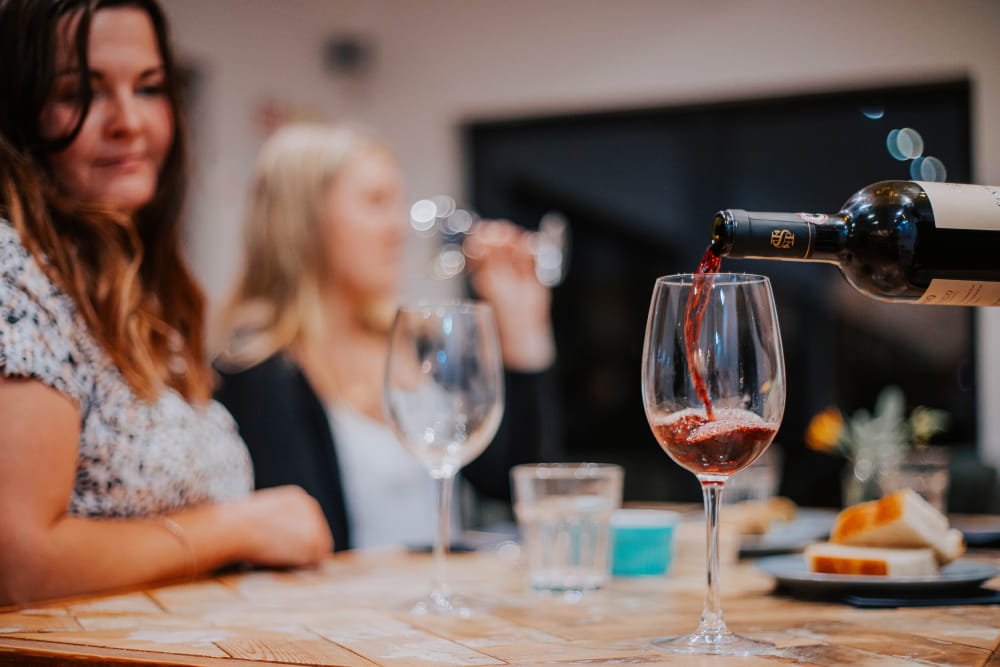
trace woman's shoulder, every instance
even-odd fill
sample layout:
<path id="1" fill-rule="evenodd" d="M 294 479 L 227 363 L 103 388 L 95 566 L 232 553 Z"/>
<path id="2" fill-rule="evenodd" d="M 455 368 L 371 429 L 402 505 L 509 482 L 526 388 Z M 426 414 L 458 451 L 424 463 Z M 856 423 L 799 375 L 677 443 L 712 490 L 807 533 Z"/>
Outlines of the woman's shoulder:
<path id="1" fill-rule="evenodd" d="M 12 276 L 23 272 L 25 268 L 35 264 L 34 259 L 29 251 L 22 241 L 20 235 L 12 223 L 0 216 L 0 269 L 4 276 Z"/>
<path id="2" fill-rule="evenodd" d="M 5 376 L 34 377 L 72 397 L 81 405 L 94 379 L 95 366 L 101 358 L 101 353 L 80 321 L 73 300 L 52 282 L 24 244 L 17 230 L 7 220 L 0 220 L 0 323 L 0 368 Z"/>
<path id="3" fill-rule="evenodd" d="M 228 409 L 242 429 L 249 423 L 267 422 L 272 423 L 283 423 L 289 414 L 313 413 L 320 404 L 301 368 L 289 354 L 280 351 L 249 367 L 231 368 L 221 368 L 216 364 L 218 380 L 213 397 Z"/>
<path id="4" fill-rule="evenodd" d="M 256 394 L 287 395 L 305 382 L 302 370 L 292 356 L 285 351 L 279 350 L 268 357 L 251 365 L 236 365 L 217 360 L 213 366 L 219 378 L 216 395 L 223 403 L 235 396 L 249 392 Z"/>
<path id="5" fill-rule="evenodd" d="M 39 311 L 39 315 L 55 320 L 60 319 L 73 319 L 74 308 L 68 296 L 51 281 L 42 267 L 24 243 L 17 229 L 7 220 L 0 218 L 0 311 L 9 311 L 17 304 Z"/>

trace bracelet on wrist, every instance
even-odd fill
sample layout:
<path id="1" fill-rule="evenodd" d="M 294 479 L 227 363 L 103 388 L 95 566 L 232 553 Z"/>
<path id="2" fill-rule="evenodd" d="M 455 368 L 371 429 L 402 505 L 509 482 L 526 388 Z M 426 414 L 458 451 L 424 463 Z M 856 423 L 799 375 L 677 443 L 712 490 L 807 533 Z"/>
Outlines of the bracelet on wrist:
<path id="1" fill-rule="evenodd" d="M 156 523 L 174 536 L 181 546 L 185 557 L 185 576 L 188 578 L 194 578 L 197 573 L 197 562 L 193 547 L 182 526 L 169 517 L 161 516 L 156 519 Z"/>

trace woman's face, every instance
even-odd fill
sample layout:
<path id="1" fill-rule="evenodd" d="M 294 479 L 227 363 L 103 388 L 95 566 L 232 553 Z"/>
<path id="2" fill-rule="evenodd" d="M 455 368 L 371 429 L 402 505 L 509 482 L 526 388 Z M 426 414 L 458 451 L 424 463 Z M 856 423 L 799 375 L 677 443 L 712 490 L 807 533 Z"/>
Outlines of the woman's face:
<path id="1" fill-rule="evenodd" d="M 402 200 L 402 183 L 397 163 L 389 152 L 380 148 L 373 148 L 353 156 L 340 170 L 328 189 L 321 216 L 330 276 L 336 288 L 350 293 L 360 300 L 384 298 L 395 294 L 401 272 L 403 244 L 405 240 L 406 224 Z"/>
<path id="2" fill-rule="evenodd" d="M 156 193 L 160 170 L 172 144 L 174 133 L 174 118 L 165 87 L 165 72 L 154 29 L 149 17 L 143 10 L 131 7 L 100 9 L 92 18 L 88 48 L 89 79 L 93 94 L 92 102 L 79 134 L 67 148 L 49 156 L 51 173 L 57 187 L 69 196 L 88 202 L 112 206 L 132 214 L 151 200 Z M 53 88 L 42 112 L 40 131 L 44 139 L 58 138 L 72 128 L 82 101 L 79 86 L 79 68 L 69 36 L 74 23 L 67 19 L 60 32 L 64 36 L 56 56 L 56 74 Z"/>

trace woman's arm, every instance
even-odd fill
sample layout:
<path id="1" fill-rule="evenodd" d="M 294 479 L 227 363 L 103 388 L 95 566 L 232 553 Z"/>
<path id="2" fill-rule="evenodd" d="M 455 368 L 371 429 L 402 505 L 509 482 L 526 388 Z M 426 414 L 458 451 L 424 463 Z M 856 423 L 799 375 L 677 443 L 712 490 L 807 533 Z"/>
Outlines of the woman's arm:
<path id="1" fill-rule="evenodd" d="M 538 281 L 535 272 L 535 259 L 531 251 L 529 233 L 508 222 L 489 221 L 479 223 L 466 241 L 466 249 L 470 257 L 472 286 L 480 297 L 492 304 L 496 315 L 505 369 L 505 391 L 506 403 L 502 421 L 494 441 L 482 455 L 464 468 L 462 474 L 484 495 L 506 500 L 510 497 L 509 469 L 515 464 L 560 460 L 562 426 L 559 401 L 552 368 L 556 353 L 550 312 L 552 292 Z"/>
<path id="2" fill-rule="evenodd" d="M 54 389 L 36 380 L 0 378 L 0 597 L 0 605 L 17 603 L 128 586 L 215 569 L 227 563 L 244 560 L 266 565 L 300 566 L 318 561 L 332 546 L 325 521 L 315 501 L 295 486 L 270 489 L 230 503 L 199 505 L 170 515 L 169 522 L 157 518 L 131 519 L 95 519 L 67 515 L 77 469 L 80 415 L 74 403 Z"/>

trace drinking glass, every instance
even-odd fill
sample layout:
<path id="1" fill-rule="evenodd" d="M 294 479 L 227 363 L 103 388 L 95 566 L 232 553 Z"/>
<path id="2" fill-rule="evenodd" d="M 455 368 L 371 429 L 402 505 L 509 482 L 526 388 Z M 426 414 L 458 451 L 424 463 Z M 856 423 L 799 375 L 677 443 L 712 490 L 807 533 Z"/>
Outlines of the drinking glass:
<path id="1" fill-rule="evenodd" d="M 411 611 L 418 614 L 449 613 L 469 615 L 475 607 L 468 599 L 451 593 L 448 588 L 446 568 L 454 477 L 464 465 L 481 454 L 495 435 L 504 408 L 502 363 L 492 309 L 487 304 L 466 301 L 401 307 L 397 313 L 391 331 L 384 390 L 384 405 L 389 424 L 404 447 L 425 467 L 436 482 L 438 499 L 436 507 L 437 529 L 434 542 L 435 573 L 431 591 L 412 606 Z"/>
<path id="2" fill-rule="evenodd" d="M 769 280 L 765 277 L 742 274 L 709 273 L 668 276 L 656 280 L 648 318 L 643 349 L 642 391 L 646 417 L 659 444 L 675 462 L 694 473 L 702 485 L 707 523 L 707 591 L 699 628 L 691 634 L 655 640 L 653 645 L 670 653 L 740 655 L 768 653 L 775 647 L 731 633 L 726 627 L 720 604 L 718 536 L 720 499 L 728 477 L 753 463 L 771 443 L 782 418 L 785 400 L 784 362 L 778 323 Z"/>
<path id="3" fill-rule="evenodd" d="M 542 464 L 522 464 L 512 468 L 515 513 L 522 538 L 530 585 L 535 590 L 561 593 L 568 600 L 576 599 L 584 592 L 601 588 L 608 578 L 609 535 L 611 514 L 622 504 L 623 468 L 614 464 L 584 463 L 546 463 Z"/>

